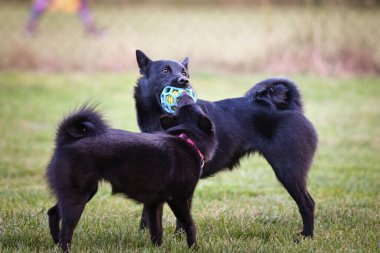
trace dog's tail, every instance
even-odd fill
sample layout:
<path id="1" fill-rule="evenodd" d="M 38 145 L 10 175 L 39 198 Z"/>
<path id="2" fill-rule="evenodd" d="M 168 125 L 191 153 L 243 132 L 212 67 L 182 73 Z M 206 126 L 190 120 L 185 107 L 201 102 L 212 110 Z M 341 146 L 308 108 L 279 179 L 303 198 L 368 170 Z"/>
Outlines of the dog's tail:
<path id="1" fill-rule="evenodd" d="M 257 102 L 262 104 L 267 105 L 278 110 L 296 110 L 301 112 L 303 111 L 303 107 L 300 93 L 296 85 L 291 81 L 287 79 L 283 78 L 272 78 L 264 80 L 258 83 L 247 92 L 245 96 L 251 97 Z"/>
<path id="2" fill-rule="evenodd" d="M 109 127 L 105 120 L 103 118 L 102 114 L 97 111 L 95 105 L 84 104 L 78 109 L 66 116 L 59 125 L 56 136 L 56 144 L 60 145 L 68 143 L 87 137 L 100 135 L 106 132 Z"/>

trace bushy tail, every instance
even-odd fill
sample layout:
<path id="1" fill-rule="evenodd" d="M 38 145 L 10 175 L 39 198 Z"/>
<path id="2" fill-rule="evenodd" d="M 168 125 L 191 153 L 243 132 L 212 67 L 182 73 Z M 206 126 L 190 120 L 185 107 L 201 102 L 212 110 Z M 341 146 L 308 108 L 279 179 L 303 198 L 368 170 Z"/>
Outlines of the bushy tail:
<path id="1" fill-rule="evenodd" d="M 303 107 L 300 93 L 297 87 L 294 83 L 287 79 L 283 78 L 270 78 L 258 83 L 247 92 L 246 96 L 252 97 L 256 102 L 270 106 L 278 110 L 294 110 L 303 111 Z"/>
<path id="2" fill-rule="evenodd" d="M 99 135 L 105 133 L 109 127 L 107 123 L 103 119 L 102 115 L 96 110 L 95 106 L 91 105 L 85 104 L 75 111 L 65 117 L 59 125 L 56 136 L 56 144 L 60 145 L 81 139 L 86 137 Z"/>

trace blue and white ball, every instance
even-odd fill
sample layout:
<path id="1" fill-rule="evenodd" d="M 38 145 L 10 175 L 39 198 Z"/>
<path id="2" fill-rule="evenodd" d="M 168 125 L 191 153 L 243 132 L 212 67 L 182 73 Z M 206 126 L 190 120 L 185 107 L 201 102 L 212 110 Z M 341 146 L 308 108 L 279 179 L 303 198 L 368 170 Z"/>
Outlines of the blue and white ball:
<path id="1" fill-rule="evenodd" d="M 169 114 L 173 114 L 178 106 L 178 98 L 180 97 L 181 93 L 185 91 L 191 96 L 195 103 L 197 101 L 197 97 L 196 94 L 193 89 L 189 88 L 181 88 L 170 86 L 166 86 L 162 91 L 162 92 L 160 96 L 160 100 L 162 108 Z"/>

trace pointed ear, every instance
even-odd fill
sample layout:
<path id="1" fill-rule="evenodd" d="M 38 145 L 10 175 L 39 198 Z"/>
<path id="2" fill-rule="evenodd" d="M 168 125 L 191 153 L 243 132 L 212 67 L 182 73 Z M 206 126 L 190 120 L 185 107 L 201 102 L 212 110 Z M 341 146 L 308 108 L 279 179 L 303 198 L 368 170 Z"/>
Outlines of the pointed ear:
<path id="1" fill-rule="evenodd" d="M 166 130 L 178 124 L 177 123 L 175 116 L 165 115 L 164 115 L 160 117 L 160 123 L 163 130 Z"/>
<path id="2" fill-rule="evenodd" d="M 145 68 L 150 62 L 153 62 L 140 50 L 136 50 L 136 57 L 138 65 L 140 70 L 140 74 L 144 74 Z"/>
<path id="3" fill-rule="evenodd" d="M 182 64 L 186 69 L 187 71 L 188 69 L 189 58 L 187 57 L 181 62 Z"/>
<path id="4" fill-rule="evenodd" d="M 210 119 L 209 118 L 205 116 L 201 116 L 199 120 L 198 125 L 201 130 L 205 132 L 209 135 L 213 134 L 214 130 L 214 126 Z"/>
<path id="5" fill-rule="evenodd" d="M 183 107 L 181 106 L 188 105 L 195 104 L 195 103 L 192 97 L 185 91 L 183 92 L 182 92 L 180 96 L 178 98 L 177 103 L 178 107 Z"/>

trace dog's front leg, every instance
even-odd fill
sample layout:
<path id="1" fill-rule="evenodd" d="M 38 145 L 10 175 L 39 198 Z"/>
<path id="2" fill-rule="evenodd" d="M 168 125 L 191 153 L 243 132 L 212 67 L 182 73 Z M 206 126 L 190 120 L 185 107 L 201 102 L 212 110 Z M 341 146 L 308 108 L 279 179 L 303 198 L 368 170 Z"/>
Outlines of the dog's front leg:
<path id="1" fill-rule="evenodd" d="M 159 246 L 162 244 L 163 229 L 162 228 L 162 221 L 163 203 L 159 203 L 155 204 L 148 204 L 144 205 L 144 208 L 146 212 L 147 221 L 149 228 L 150 232 L 151 240 L 154 245 Z"/>
<path id="2" fill-rule="evenodd" d="M 196 245 L 196 230 L 195 225 L 190 212 L 189 201 L 189 199 L 174 199 L 168 202 L 169 205 L 176 217 L 180 222 L 183 226 L 184 230 L 185 230 L 187 239 L 187 243 L 189 247 L 195 247 Z"/>
<path id="3" fill-rule="evenodd" d="M 148 226 L 148 219 L 147 208 L 147 204 L 145 204 L 144 203 L 142 212 L 141 216 L 140 227 L 141 230 L 145 230 Z"/>
<path id="4" fill-rule="evenodd" d="M 182 224 L 180 220 L 177 219 L 176 221 L 176 225 L 175 234 L 178 234 L 185 231 L 184 225 Z M 188 201 L 188 206 L 191 214 L 192 202 L 192 196 L 188 199 L 187 203 Z"/>

